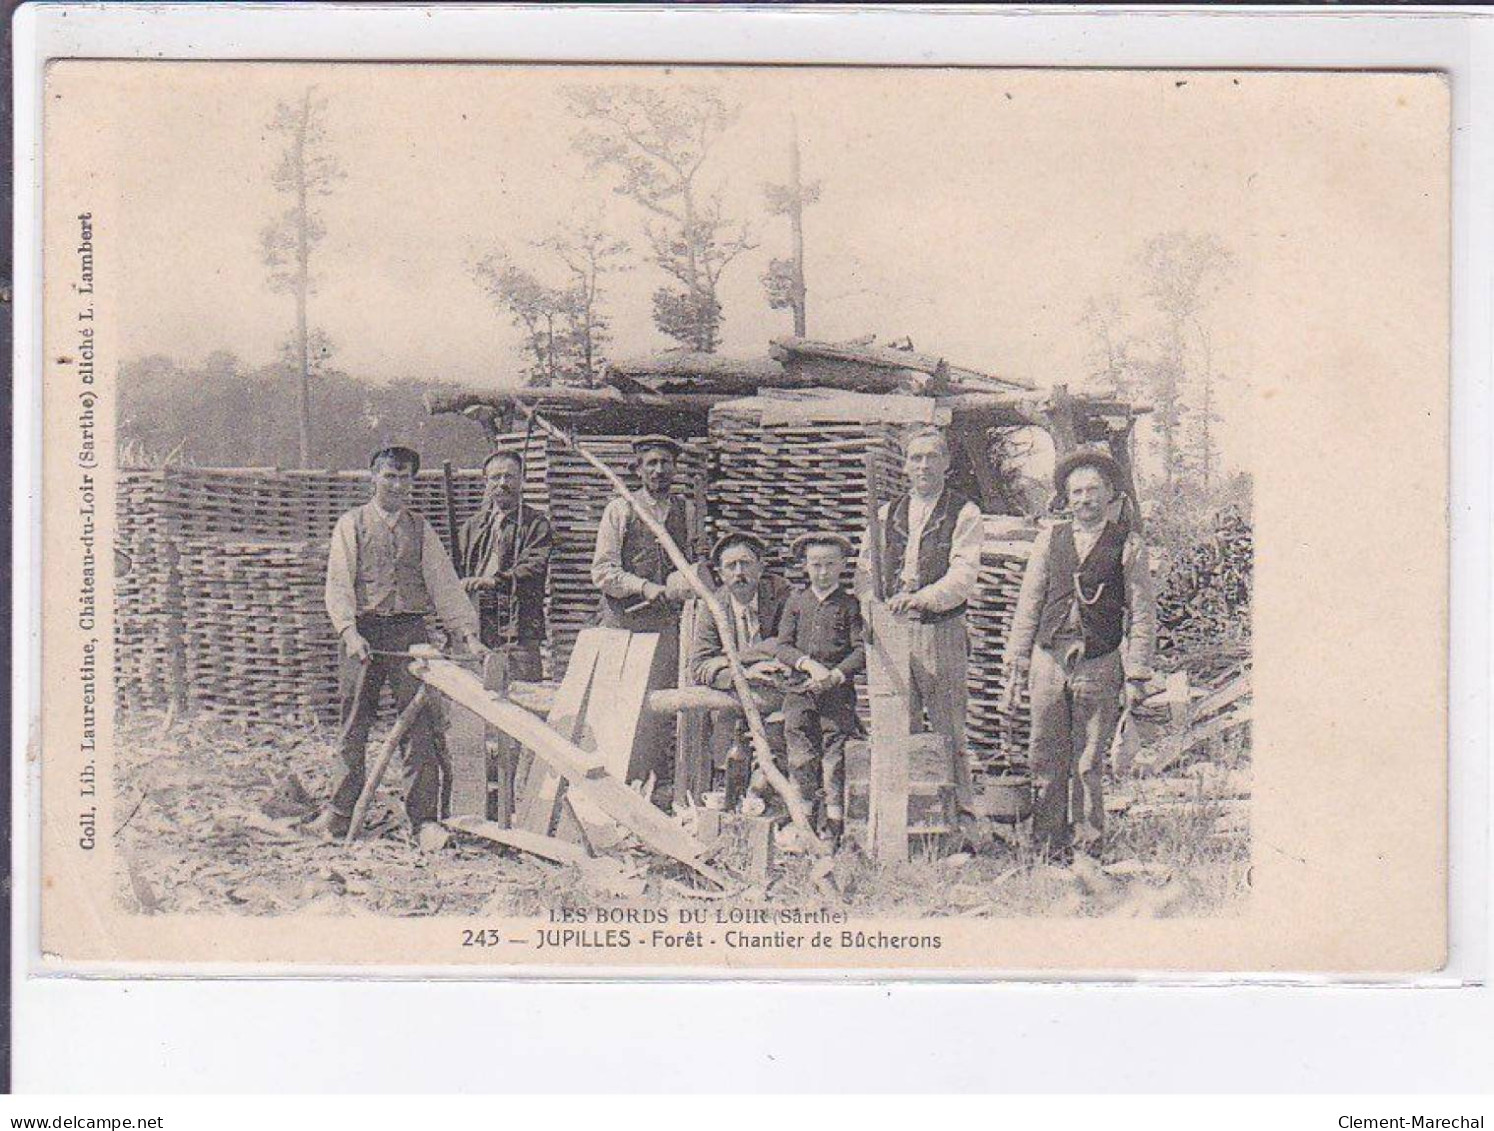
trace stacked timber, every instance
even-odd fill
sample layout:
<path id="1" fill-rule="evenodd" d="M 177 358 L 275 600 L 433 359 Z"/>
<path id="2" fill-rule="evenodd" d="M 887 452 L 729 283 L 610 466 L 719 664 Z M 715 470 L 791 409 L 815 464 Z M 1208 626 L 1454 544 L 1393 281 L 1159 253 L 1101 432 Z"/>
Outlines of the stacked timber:
<path id="1" fill-rule="evenodd" d="M 182 613 L 176 563 L 176 538 L 169 526 L 169 514 L 165 504 L 165 472 L 154 469 L 123 469 L 119 475 L 116 488 L 114 666 L 117 701 L 121 709 L 163 708 L 169 705 L 172 690 L 180 681 L 172 669 L 180 636 Z"/>
<path id="2" fill-rule="evenodd" d="M 1008 676 L 1005 655 L 1021 584 L 1035 529 L 1010 518 L 987 516 L 978 586 L 966 617 L 972 644 L 968 675 L 967 741 L 976 775 L 999 775 L 1026 762 L 1031 727 L 1029 696 L 1024 689 L 1015 711 L 1003 711 L 1001 704 L 1007 690 Z"/>
<path id="3" fill-rule="evenodd" d="M 180 552 L 181 584 L 187 616 L 184 631 L 185 668 L 193 705 L 244 723 L 288 724 L 316 718 L 329 723 L 337 718 L 337 642 L 323 604 L 327 551 L 322 542 L 206 538 L 184 541 Z"/>
<path id="4" fill-rule="evenodd" d="M 762 400 L 755 398 L 718 404 L 710 413 L 709 436 L 716 468 L 707 496 L 715 530 L 750 529 L 768 544 L 770 567 L 797 585 L 805 583 L 802 570 L 790 555 L 793 538 L 813 530 L 835 530 L 859 545 L 868 520 L 869 466 L 876 479 L 877 503 L 885 502 L 904 488 L 898 427 L 890 423 L 811 419 L 812 405 L 805 406 L 806 419 L 764 419 Z"/>

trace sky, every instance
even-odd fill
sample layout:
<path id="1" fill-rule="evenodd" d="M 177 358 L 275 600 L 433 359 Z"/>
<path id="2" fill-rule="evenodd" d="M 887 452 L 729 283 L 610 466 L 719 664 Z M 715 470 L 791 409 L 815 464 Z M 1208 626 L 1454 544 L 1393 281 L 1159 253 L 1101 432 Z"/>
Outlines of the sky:
<path id="1" fill-rule="evenodd" d="M 121 358 L 160 352 L 187 363 L 226 349 L 251 366 L 272 362 L 294 325 L 291 299 L 268 288 L 259 232 L 284 204 L 270 182 L 284 139 L 267 128 L 279 101 L 297 98 L 310 83 L 327 99 L 326 144 L 347 175 L 319 205 L 328 235 L 316 251 L 311 321 L 332 337 L 337 367 L 373 382 L 408 376 L 495 387 L 515 385 L 523 372 L 519 333 L 473 279 L 475 262 L 497 247 L 544 267 L 529 244 L 582 215 L 595 215 L 639 252 L 637 268 L 605 284 L 616 356 L 635 356 L 671 345 L 651 324 L 650 295 L 665 277 L 642 259 L 644 212 L 577 156 L 563 89 L 578 82 L 710 83 L 743 110 L 702 171 L 703 184 L 722 193 L 728 215 L 748 219 L 760 246 L 728 267 L 720 290 L 725 312 L 723 353 L 762 356 L 772 338 L 792 332 L 788 312 L 768 310 L 759 281 L 770 257 L 788 253 L 788 224 L 763 208 L 763 183 L 787 178 L 790 120 L 797 120 L 806 178 L 822 183 L 822 198 L 805 216 L 810 337 L 910 337 L 921 351 L 1042 386 L 1083 384 L 1094 342 L 1080 322 L 1089 300 L 1113 294 L 1143 327 L 1148 306 L 1135 256 L 1146 239 L 1166 230 L 1217 235 L 1234 262 L 1208 314 L 1221 390 L 1225 460 L 1238 466 L 1248 445 L 1248 389 L 1262 318 L 1253 290 L 1263 257 L 1281 256 L 1279 238 L 1305 221 L 1284 183 L 1307 173 L 1273 135 L 1291 98 L 1290 79 L 1224 73 L 1066 72 L 843 68 L 622 68 L 168 63 L 95 65 L 66 95 L 83 100 L 102 177 L 113 179 L 110 212 L 99 220 L 101 257 L 120 277 Z"/>

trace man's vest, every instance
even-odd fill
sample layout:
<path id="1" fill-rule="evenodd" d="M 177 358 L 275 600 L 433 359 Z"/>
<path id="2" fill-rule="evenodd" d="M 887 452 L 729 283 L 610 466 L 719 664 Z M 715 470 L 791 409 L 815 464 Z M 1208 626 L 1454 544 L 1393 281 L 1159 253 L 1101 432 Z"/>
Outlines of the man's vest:
<path id="1" fill-rule="evenodd" d="M 942 578 L 949 569 L 955 531 L 959 515 L 968 500 L 953 489 L 945 488 L 927 518 L 920 538 L 917 567 L 917 588 L 922 588 Z M 911 496 L 905 493 L 897 497 L 889 507 L 884 533 L 883 576 L 883 591 L 890 596 L 903 588 L 903 574 L 907 547 L 910 539 L 909 518 Z M 920 615 L 919 619 L 926 623 L 949 619 L 964 613 L 967 606 L 962 604 L 945 612 Z"/>
<path id="2" fill-rule="evenodd" d="M 1068 631 L 1076 604 L 1086 658 L 1096 658 L 1113 652 L 1122 644 L 1127 598 L 1123 559 L 1127 529 L 1116 522 L 1107 522 L 1087 558 L 1080 564 L 1072 523 L 1066 522 L 1054 527 L 1050 544 L 1046 592 L 1037 634 L 1037 644 L 1050 649 L 1056 637 Z"/>
<path id="3" fill-rule="evenodd" d="M 434 608 L 423 577 L 424 520 L 408 509 L 401 512 L 393 528 L 388 526 L 371 503 L 357 509 L 355 522 L 356 552 L 355 591 L 358 615 L 430 614 Z"/>
<path id="4" fill-rule="evenodd" d="M 627 572 L 662 586 L 675 568 L 662 546 L 630 506 L 626 515 L 621 550 L 622 569 Z M 603 594 L 602 621 L 604 625 L 638 631 L 659 631 L 678 622 L 678 609 L 662 597 L 635 611 L 627 611 L 644 600 L 639 595 L 619 599 Z M 694 561 L 685 500 L 678 496 L 671 496 L 668 512 L 664 522 L 665 529 L 688 560 Z"/>

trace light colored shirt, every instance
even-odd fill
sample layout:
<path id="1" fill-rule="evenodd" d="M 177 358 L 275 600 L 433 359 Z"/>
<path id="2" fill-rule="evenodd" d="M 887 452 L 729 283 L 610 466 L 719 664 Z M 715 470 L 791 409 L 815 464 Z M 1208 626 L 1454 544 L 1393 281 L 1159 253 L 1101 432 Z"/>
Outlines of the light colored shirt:
<path id="1" fill-rule="evenodd" d="M 974 502 L 967 501 L 958 514 L 952 540 L 949 567 L 943 576 L 917 591 L 929 612 L 944 612 L 966 604 L 974 594 L 979 580 L 981 548 L 984 536 L 981 512 Z M 909 501 L 909 535 L 902 575 L 916 579 L 918 554 L 923 528 L 938 498 L 921 503 L 915 494 Z M 856 565 L 855 594 L 864 602 L 874 597 L 876 584 L 872 568 L 872 556 L 864 535 Z M 886 530 L 891 504 L 884 504 L 879 512 L 881 530 Z"/>
<path id="2" fill-rule="evenodd" d="M 478 612 L 465 592 L 445 548 L 429 523 L 419 517 L 422 532 L 421 563 L 423 580 L 440 620 L 452 635 L 463 641 L 478 635 Z M 355 578 L 357 574 L 357 537 L 355 531 L 358 507 L 342 515 L 334 529 L 330 545 L 325 591 L 326 608 L 335 630 L 341 637 L 355 626 L 358 613 L 370 611 L 357 609 Z M 364 505 L 392 530 L 399 519 L 399 512 L 391 514 L 372 502 Z"/>
<path id="3" fill-rule="evenodd" d="M 1143 679 L 1150 676 L 1156 632 L 1156 603 L 1146 545 L 1136 533 L 1127 535 L 1122 554 L 1122 567 L 1126 582 L 1126 625 L 1121 650 L 1124 669 L 1128 679 Z M 1030 660 L 1035 643 L 1047 592 L 1053 527 L 1047 527 L 1038 534 L 1025 570 L 1006 651 L 1007 666 Z M 1074 535 L 1077 554 L 1081 564 L 1094 546 L 1103 530 L 1103 526 L 1087 531 L 1074 523 Z M 1075 635 L 1080 631 L 1075 623 L 1071 629 Z"/>
<path id="4" fill-rule="evenodd" d="M 729 602 L 732 609 L 737 637 L 736 642 L 739 647 L 746 647 L 760 642 L 762 638 L 760 622 L 759 599 L 756 592 L 748 602 L 740 602 L 735 594 L 728 592 Z"/>
<path id="5" fill-rule="evenodd" d="M 592 582 L 607 596 L 619 599 L 642 597 L 649 582 L 644 578 L 625 571 L 622 559 L 623 541 L 631 510 L 628 500 L 618 497 L 608 502 L 601 517 L 591 569 Z M 670 508 L 670 496 L 658 500 L 641 489 L 633 493 L 634 499 L 648 508 L 661 524 L 666 521 Z M 691 525 L 689 536 L 693 543 L 699 541 L 694 525 L 699 520 L 687 501 L 685 509 L 687 524 Z"/>

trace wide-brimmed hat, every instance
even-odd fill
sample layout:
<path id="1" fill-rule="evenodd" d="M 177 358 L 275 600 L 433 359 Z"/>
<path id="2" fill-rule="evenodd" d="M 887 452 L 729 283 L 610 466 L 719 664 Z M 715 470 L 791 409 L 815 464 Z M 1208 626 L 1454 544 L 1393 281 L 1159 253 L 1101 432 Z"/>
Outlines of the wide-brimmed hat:
<path id="1" fill-rule="evenodd" d="M 668 451 L 673 458 L 678 459 L 683 452 L 683 448 L 680 442 L 671 437 L 661 434 L 651 434 L 635 438 L 632 442 L 632 449 L 635 455 L 641 456 L 645 451 L 657 449 Z"/>
<path id="2" fill-rule="evenodd" d="M 1082 467 L 1092 467 L 1103 475 L 1113 490 L 1119 492 L 1122 488 L 1124 477 L 1119 463 L 1109 454 L 1101 450 L 1085 448 L 1071 453 L 1056 465 L 1053 480 L 1055 489 L 1061 499 L 1066 499 L 1068 478 L 1073 472 Z"/>
<path id="3" fill-rule="evenodd" d="M 414 473 L 418 474 L 421 463 L 421 458 L 418 452 L 408 447 L 400 446 L 387 446 L 376 451 L 371 455 L 369 463 L 370 469 L 374 469 L 381 459 L 391 459 L 399 466 L 411 466 Z"/>
<path id="4" fill-rule="evenodd" d="M 797 536 L 791 544 L 791 553 L 797 560 L 809 546 L 825 544 L 839 546 L 848 557 L 855 549 L 850 539 L 836 532 L 830 531 L 816 531 Z"/>
<path id="5" fill-rule="evenodd" d="M 767 546 L 763 539 L 748 531 L 742 530 L 728 530 L 715 540 L 711 548 L 709 558 L 712 565 L 718 565 L 721 557 L 727 549 L 734 545 L 745 545 L 750 547 L 760 560 L 766 556 Z"/>

